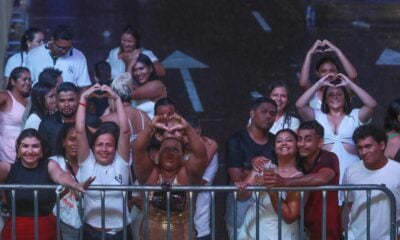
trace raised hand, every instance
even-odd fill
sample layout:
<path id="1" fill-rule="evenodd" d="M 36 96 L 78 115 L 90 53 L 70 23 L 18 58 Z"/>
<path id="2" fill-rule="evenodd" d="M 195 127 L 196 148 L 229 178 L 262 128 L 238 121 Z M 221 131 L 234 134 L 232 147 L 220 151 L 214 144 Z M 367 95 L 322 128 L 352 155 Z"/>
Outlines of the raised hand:
<path id="1" fill-rule="evenodd" d="M 352 82 L 348 77 L 341 73 L 340 73 L 336 75 L 338 77 L 336 78 L 341 80 L 340 83 L 339 83 L 336 85 L 334 86 L 338 87 L 343 86 L 347 86 Z"/>
<path id="2" fill-rule="evenodd" d="M 322 45 L 328 47 L 324 49 L 324 52 L 337 52 L 339 50 L 334 44 L 329 41 L 325 39 L 322 41 Z"/>
<path id="3" fill-rule="evenodd" d="M 309 52 L 308 50 L 309 54 L 323 53 L 323 50 L 320 48 L 323 46 L 323 42 L 321 40 L 317 40 L 309 50 Z"/>
<path id="4" fill-rule="evenodd" d="M 251 164 L 254 170 L 260 173 L 262 173 L 265 165 L 266 164 L 271 161 L 271 160 L 262 156 L 256 156 L 258 157 L 254 157 L 251 161 Z"/>
<path id="5" fill-rule="evenodd" d="M 91 97 L 96 94 L 95 93 L 96 91 L 101 90 L 101 85 L 98 83 L 96 83 L 81 94 L 81 99 L 84 98 L 82 99 L 87 99 Z"/>

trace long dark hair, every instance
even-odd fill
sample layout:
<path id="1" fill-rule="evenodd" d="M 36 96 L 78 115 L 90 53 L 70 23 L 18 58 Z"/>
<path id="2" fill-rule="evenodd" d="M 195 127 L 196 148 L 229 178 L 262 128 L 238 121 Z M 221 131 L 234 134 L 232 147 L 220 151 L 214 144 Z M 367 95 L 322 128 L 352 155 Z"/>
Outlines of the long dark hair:
<path id="1" fill-rule="evenodd" d="M 344 109 L 343 109 L 346 115 L 348 115 L 350 114 L 352 109 L 351 106 L 351 101 L 349 91 L 343 86 L 338 87 L 341 89 L 344 95 L 345 100 Z M 328 105 L 327 102 L 327 94 L 329 87 L 325 87 L 323 94 L 322 100 L 321 111 L 326 114 L 328 114 L 330 110 Z"/>
<path id="2" fill-rule="evenodd" d="M 57 137 L 57 142 L 55 151 L 57 156 L 63 156 L 66 160 L 66 150 L 64 146 L 63 147 L 63 143 L 71 129 L 73 129 L 75 128 L 75 124 L 73 123 L 64 123 Z"/>
<path id="3" fill-rule="evenodd" d="M 286 89 L 287 93 L 287 104 L 284 108 L 283 110 L 284 112 L 283 116 L 284 118 L 283 124 L 283 128 L 289 128 L 291 127 L 292 119 L 292 114 L 289 109 L 290 107 L 290 91 L 289 87 L 285 82 L 281 81 L 277 81 L 273 82 L 269 85 L 266 93 L 268 97 L 271 97 L 272 91 L 277 88 L 280 87 L 282 87 Z"/>
<path id="4" fill-rule="evenodd" d="M 44 138 L 42 138 L 37 130 L 32 128 L 28 128 L 28 129 L 23 130 L 18 137 L 16 141 L 16 153 L 18 153 L 18 147 L 21 145 L 22 140 L 26 139 L 24 138 L 29 138 L 33 137 L 39 140 L 40 143 L 42 148 L 42 158 L 39 160 L 48 159 L 50 155 L 50 150 L 46 141 Z M 16 158 L 16 162 L 19 161 L 21 161 L 19 154 L 17 154 Z"/>
<path id="5" fill-rule="evenodd" d="M 53 88 L 50 86 L 46 84 L 39 82 L 38 83 L 34 85 L 31 91 L 31 101 L 32 105 L 31 107 L 30 114 L 34 113 L 37 114 L 42 120 L 46 115 L 50 114 L 49 113 L 48 109 L 46 109 L 46 96 Z"/>
<path id="6" fill-rule="evenodd" d="M 384 128 L 386 131 L 390 131 L 393 130 L 397 132 L 400 132 L 400 123 L 399 119 L 400 113 L 400 98 L 398 98 L 391 101 L 388 106 L 384 120 Z"/>
<path id="7" fill-rule="evenodd" d="M 149 80 L 149 81 L 157 79 L 157 77 L 155 69 L 153 64 L 149 57 L 144 54 L 139 54 L 137 61 L 137 63 L 141 63 L 148 67 L 149 68 L 153 69 L 152 70 Z"/>
<path id="8" fill-rule="evenodd" d="M 20 78 L 23 72 L 27 72 L 30 73 L 30 70 L 28 68 L 24 67 L 16 67 L 11 71 L 8 83 L 6 89 L 10 91 L 12 91 L 12 90 L 14 86 L 12 84 L 12 80 L 17 81 L 18 78 Z"/>
<path id="9" fill-rule="evenodd" d="M 278 135 L 283 132 L 287 132 L 293 136 L 297 143 L 297 141 L 298 137 L 296 133 L 292 130 L 288 128 L 284 129 L 282 129 L 278 131 L 275 135 L 274 145 L 273 158 L 272 162 L 277 165 L 279 165 L 278 160 L 277 154 L 276 154 L 275 150 L 276 140 Z M 295 159 L 296 164 L 296 167 L 299 171 L 304 172 L 304 166 L 301 160 L 299 153 L 297 151 L 296 156 L 296 161 Z"/>

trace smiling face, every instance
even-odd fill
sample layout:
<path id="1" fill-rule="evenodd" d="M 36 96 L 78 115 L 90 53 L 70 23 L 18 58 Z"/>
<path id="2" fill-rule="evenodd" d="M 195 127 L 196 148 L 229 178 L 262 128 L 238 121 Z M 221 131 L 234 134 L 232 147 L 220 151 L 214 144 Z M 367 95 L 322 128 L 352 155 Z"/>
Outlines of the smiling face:
<path id="1" fill-rule="evenodd" d="M 275 139 L 275 147 L 274 147 L 276 155 L 279 157 L 280 156 L 295 156 L 297 153 L 297 141 L 296 136 L 295 136 L 291 133 L 287 131 L 283 131 L 279 133 L 278 134 Z"/>
<path id="2" fill-rule="evenodd" d="M 183 152 L 182 145 L 179 141 L 173 138 L 169 138 L 164 140 L 161 144 L 161 146 L 158 154 L 160 167 L 168 171 L 175 171 L 179 169 L 180 168 L 183 156 Z"/>
<path id="3" fill-rule="evenodd" d="M 42 145 L 39 139 L 35 137 L 27 137 L 23 139 L 22 138 L 21 142 L 18 147 L 18 152 L 19 158 L 20 158 L 23 165 L 28 168 L 32 168 L 36 167 L 39 162 L 39 161 L 43 156 Z"/>
<path id="4" fill-rule="evenodd" d="M 363 139 L 359 139 L 356 144 L 358 153 L 363 162 L 365 167 L 371 170 L 374 170 L 379 169 L 385 165 L 387 161 L 387 160 L 384 156 L 385 143 L 383 142 L 377 142 L 373 137 L 369 136 Z"/>
<path id="5" fill-rule="evenodd" d="M 150 66 L 148 66 L 141 62 L 137 62 L 133 69 L 133 74 L 136 80 L 141 84 L 143 84 L 149 81 L 153 70 Z"/>
<path id="6" fill-rule="evenodd" d="M 338 70 L 336 66 L 332 62 L 328 61 L 323 63 L 319 66 L 317 73 L 316 71 L 316 75 L 319 77 L 317 78 L 321 78 L 331 73 L 336 74 L 338 73 Z"/>
<path id="7" fill-rule="evenodd" d="M 285 109 L 288 103 L 288 90 L 284 87 L 283 86 L 279 86 L 279 87 L 274 88 L 271 92 L 269 97 L 274 100 L 277 104 L 278 108 L 277 109 L 278 112 L 282 112 L 286 110 Z"/>
<path id="8" fill-rule="evenodd" d="M 345 104 L 345 96 L 343 91 L 342 88 L 338 87 L 330 87 L 327 89 L 326 96 L 326 103 L 330 110 L 331 109 L 343 109 Z"/>
<path id="9" fill-rule="evenodd" d="M 47 110 L 48 113 L 53 113 L 57 109 L 56 92 L 55 88 L 52 88 L 45 96 L 45 106 Z"/>
<path id="10" fill-rule="evenodd" d="M 15 91 L 22 95 L 24 97 L 28 97 L 30 94 L 32 86 L 31 75 L 28 71 L 23 71 L 17 79 L 11 79 L 12 90 L 13 92 Z"/>
<path id="11" fill-rule="evenodd" d="M 318 154 L 323 143 L 323 139 L 317 134 L 315 130 L 311 129 L 299 129 L 298 132 L 298 139 L 297 146 L 298 144 L 299 155 L 302 157 L 308 158 L 312 158 Z"/>
<path id="12" fill-rule="evenodd" d="M 30 50 L 34 48 L 43 44 L 44 44 L 44 34 L 41 32 L 36 32 L 34 35 L 34 37 L 32 41 L 27 41 L 27 45 L 29 49 Z"/>
<path id="13" fill-rule="evenodd" d="M 94 143 L 93 150 L 97 163 L 98 162 L 102 165 L 107 165 L 112 163 L 116 152 L 116 141 L 112 135 L 108 133 L 104 133 L 106 134 L 99 135 L 95 141 Z"/>
<path id="14" fill-rule="evenodd" d="M 77 157 L 77 146 L 78 144 L 76 136 L 76 130 L 75 128 L 71 128 L 68 132 L 64 140 L 63 141 L 63 145 L 67 159 L 76 159 Z"/>
<path id="15" fill-rule="evenodd" d="M 120 44 L 121 44 L 121 48 L 123 52 L 132 52 L 136 47 L 136 41 L 135 37 L 130 34 L 126 33 L 124 33 L 123 35 L 122 33 Z"/>

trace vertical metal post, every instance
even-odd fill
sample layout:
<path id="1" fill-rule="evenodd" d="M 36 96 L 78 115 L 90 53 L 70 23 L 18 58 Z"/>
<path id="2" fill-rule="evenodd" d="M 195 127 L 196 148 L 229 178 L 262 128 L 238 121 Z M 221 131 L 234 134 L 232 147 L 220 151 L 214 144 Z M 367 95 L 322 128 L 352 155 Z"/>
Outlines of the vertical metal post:
<path id="1" fill-rule="evenodd" d="M 167 240 L 171 240 L 171 228 L 170 224 L 171 216 L 170 201 L 170 197 L 171 193 L 169 189 L 166 193 L 167 193 Z"/>
<path id="2" fill-rule="evenodd" d="M 101 200 L 101 220 L 102 232 L 101 236 L 102 234 L 102 240 L 105 240 L 105 190 L 101 190 L 100 192 Z"/>
<path id="3" fill-rule="evenodd" d="M 60 192 L 58 191 L 56 191 L 56 215 L 57 217 L 56 222 L 57 240 L 60 240 L 61 238 L 60 233 L 61 235 L 61 231 L 60 229 L 61 225 L 60 216 Z"/>
<path id="4" fill-rule="evenodd" d="M 349 214 L 348 203 L 348 197 L 349 193 L 350 192 L 346 191 L 343 193 L 345 194 L 344 197 L 344 203 L 341 204 L 344 204 L 344 217 L 343 215 L 344 221 L 344 227 L 345 239 L 347 240 L 348 238 L 348 218 Z"/>
<path id="5" fill-rule="evenodd" d="M 39 240 L 39 236 L 38 223 L 38 190 L 34 190 L 34 228 L 35 236 L 35 240 Z"/>
<path id="6" fill-rule="evenodd" d="M 149 239 L 149 220 L 148 216 L 149 206 L 149 193 L 150 192 L 146 191 L 144 193 L 144 220 L 143 218 L 144 224 L 144 239 L 147 240 Z"/>
<path id="7" fill-rule="evenodd" d="M 326 213 L 327 197 L 327 192 L 325 191 L 323 191 L 322 194 L 323 205 L 322 206 L 322 237 L 323 240 L 326 240 L 326 226 L 327 222 L 326 217 L 327 217 Z"/>
<path id="8" fill-rule="evenodd" d="M 278 239 L 281 240 L 282 238 L 282 192 L 280 191 L 278 191 Z"/>
<path id="9" fill-rule="evenodd" d="M 193 216 L 193 193 L 191 190 L 189 193 L 189 239 L 193 239 L 193 224 L 194 226 L 193 221 L 194 217 Z"/>
<path id="10" fill-rule="evenodd" d="M 13 188 L 13 190 L 11 190 L 12 212 L 11 211 L 12 223 L 12 240 L 16 240 L 16 200 L 16 192 Z"/>
<path id="11" fill-rule="evenodd" d="M 234 200 L 234 204 L 233 221 L 233 234 L 234 240 L 237 240 L 237 206 L 238 208 L 237 203 L 237 191 L 234 191 L 233 194 Z"/>
<path id="12" fill-rule="evenodd" d="M 371 190 L 367 190 L 367 215 L 366 219 L 367 221 L 366 225 L 367 229 L 366 230 L 366 234 L 367 240 L 371 239 L 370 238 L 370 216 L 371 200 Z"/>
<path id="13" fill-rule="evenodd" d="M 259 214 L 260 208 L 260 191 L 256 191 L 255 193 L 256 207 L 256 235 L 255 235 L 257 240 L 261 239 L 259 238 L 260 222 L 260 212 Z"/>
<path id="14" fill-rule="evenodd" d="M 305 239 L 305 235 L 304 222 L 305 219 L 304 214 L 304 191 L 301 191 L 300 194 L 301 199 L 300 200 L 300 239 L 303 240 Z"/>
<path id="15" fill-rule="evenodd" d="M 211 191 L 211 215 L 212 213 L 211 218 L 211 230 L 212 240 L 215 240 L 215 231 L 216 233 L 215 229 L 216 225 L 215 224 L 215 213 L 216 209 L 215 204 L 215 192 L 213 191 Z"/>
<path id="16" fill-rule="evenodd" d="M 127 220 L 126 222 L 127 216 L 127 191 L 122 191 L 122 195 L 123 199 L 122 203 L 123 215 L 123 240 L 127 240 Z"/>

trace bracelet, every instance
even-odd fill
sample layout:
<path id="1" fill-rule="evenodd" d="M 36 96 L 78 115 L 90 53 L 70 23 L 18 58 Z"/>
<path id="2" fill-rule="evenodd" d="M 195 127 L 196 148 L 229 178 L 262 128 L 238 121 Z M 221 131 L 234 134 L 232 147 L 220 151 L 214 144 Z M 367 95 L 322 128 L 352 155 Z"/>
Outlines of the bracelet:
<path id="1" fill-rule="evenodd" d="M 79 102 L 79 106 L 80 105 L 86 108 L 87 106 L 85 103 Z"/>

